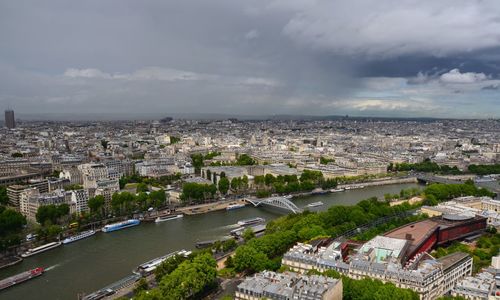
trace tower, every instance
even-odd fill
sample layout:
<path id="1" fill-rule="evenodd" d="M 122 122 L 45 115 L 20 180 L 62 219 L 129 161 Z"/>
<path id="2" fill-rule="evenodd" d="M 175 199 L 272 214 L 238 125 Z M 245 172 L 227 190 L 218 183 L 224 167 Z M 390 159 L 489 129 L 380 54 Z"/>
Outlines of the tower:
<path id="1" fill-rule="evenodd" d="M 14 111 L 10 109 L 6 109 L 8 110 L 5 110 L 5 126 L 10 129 L 12 129 L 16 127 L 14 113 Z"/>

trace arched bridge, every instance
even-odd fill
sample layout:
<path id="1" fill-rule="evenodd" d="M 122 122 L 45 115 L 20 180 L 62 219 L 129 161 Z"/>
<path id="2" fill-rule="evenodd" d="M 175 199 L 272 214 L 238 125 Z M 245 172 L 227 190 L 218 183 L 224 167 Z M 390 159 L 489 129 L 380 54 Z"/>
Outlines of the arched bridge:
<path id="1" fill-rule="evenodd" d="M 263 205 L 286 210 L 290 211 L 293 213 L 301 213 L 302 209 L 298 208 L 295 204 L 288 199 L 283 197 L 269 197 L 271 198 L 259 199 L 254 199 L 246 198 L 245 200 L 250 203 L 254 205 L 256 207 Z"/>
<path id="2" fill-rule="evenodd" d="M 452 184 L 456 184 L 463 183 L 462 181 L 451 179 L 446 178 L 442 177 L 438 177 L 433 175 L 427 174 L 419 174 L 417 175 L 417 179 L 419 182 L 428 183 L 433 183 Z"/>

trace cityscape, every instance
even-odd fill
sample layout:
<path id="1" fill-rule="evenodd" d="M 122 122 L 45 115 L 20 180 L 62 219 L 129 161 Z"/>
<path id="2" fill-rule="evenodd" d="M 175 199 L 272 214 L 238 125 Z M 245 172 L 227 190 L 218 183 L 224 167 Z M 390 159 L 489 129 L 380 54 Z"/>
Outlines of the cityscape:
<path id="1" fill-rule="evenodd" d="M 0 108 L 5 112 L 0 124 L 0 299 L 166 300 L 343 300 L 489 300 L 500 299 L 500 60 L 500 7 L 498 1 L 346 1 L 165 1 L 85 1 L 70 4 L 55 0 L 42 3 L 27 1 L 0 1 Z"/>

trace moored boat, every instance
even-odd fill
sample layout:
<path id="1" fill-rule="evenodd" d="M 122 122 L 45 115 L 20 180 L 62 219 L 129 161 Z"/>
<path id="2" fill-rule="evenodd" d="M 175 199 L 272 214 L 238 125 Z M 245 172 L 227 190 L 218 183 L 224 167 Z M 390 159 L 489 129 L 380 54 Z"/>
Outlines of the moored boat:
<path id="1" fill-rule="evenodd" d="M 125 221 L 111 224 L 105 225 L 102 230 L 102 231 L 107 233 L 110 232 L 123 229 L 130 227 L 139 225 L 140 224 L 140 220 L 136 219 L 130 219 Z"/>
<path id="2" fill-rule="evenodd" d="M 172 215 L 168 215 L 160 216 L 155 219 L 155 223 L 159 223 L 162 222 L 176 219 L 183 218 L 183 214 L 176 214 Z"/>
<path id="3" fill-rule="evenodd" d="M 0 290 L 2 290 L 12 286 L 42 275 L 44 271 L 44 269 L 40 267 L 34 269 L 26 271 L 16 275 L 0 280 Z"/>
<path id="4" fill-rule="evenodd" d="M 346 189 L 341 188 L 337 188 L 339 189 L 332 189 L 329 191 L 333 193 L 336 192 L 341 192 L 345 190 Z"/>
<path id="5" fill-rule="evenodd" d="M 83 239 L 91 236 L 95 234 L 96 232 L 93 230 L 87 230 L 89 231 L 85 231 L 73 236 L 67 238 L 63 240 L 62 244 L 67 244 Z"/>
<path id="6" fill-rule="evenodd" d="M 61 246 L 63 244 L 60 242 L 53 242 L 34 248 L 30 249 L 20 255 L 24 258 L 28 257 L 44 252 L 57 247 Z"/>

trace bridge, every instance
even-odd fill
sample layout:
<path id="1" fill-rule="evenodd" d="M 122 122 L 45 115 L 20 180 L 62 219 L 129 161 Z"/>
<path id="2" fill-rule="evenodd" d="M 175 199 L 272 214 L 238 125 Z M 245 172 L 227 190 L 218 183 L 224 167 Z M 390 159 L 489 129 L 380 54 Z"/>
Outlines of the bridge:
<path id="1" fill-rule="evenodd" d="M 417 179 L 419 182 L 428 183 L 433 183 L 452 184 L 457 184 L 464 183 L 463 181 L 455 180 L 442 177 L 435 176 L 430 174 L 419 174 L 417 175 Z"/>
<path id="2" fill-rule="evenodd" d="M 286 210 L 290 211 L 295 214 L 303 212 L 302 211 L 302 209 L 298 208 L 295 204 L 288 199 L 283 197 L 269 197 L 271 198 L 258 199 L 254 199 L 246 198 L 245 200 L 250 203 L 256 207 L 264 205 L 267 206 Z"/>
<path id="3" fill-rule="evenodd" d="M 465 181 L 449 179 L 447 178 L 435 176 L 431 174 L 418 174 L 416 177 L 419 182 L 426 183 L 430 183 L 453 184 L 458 184 L 465 183 Z M 495 193 L 497 200 L 500 196 L 500 184 L 496 181 L 493 181 L 489 182 L 475 182 L 476 186 L 484 188 L 490 191 Z"/>

